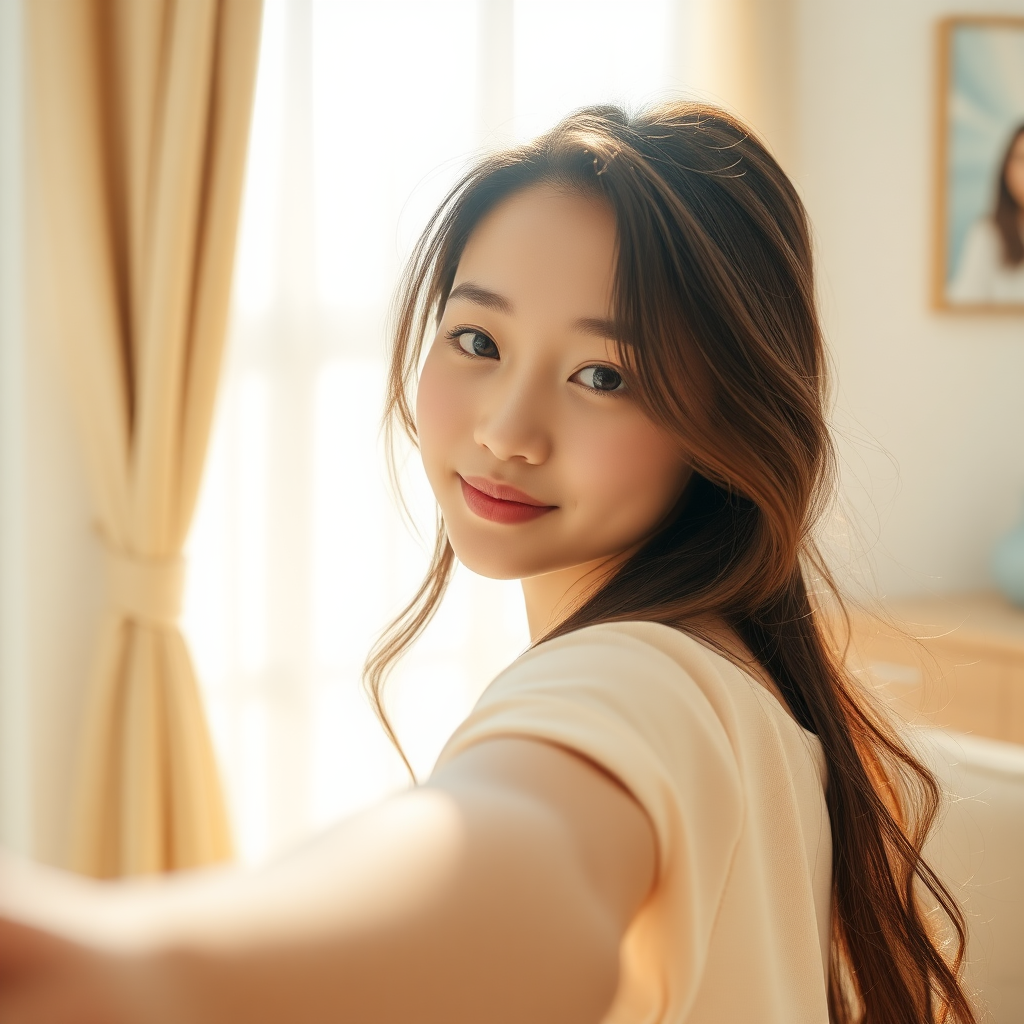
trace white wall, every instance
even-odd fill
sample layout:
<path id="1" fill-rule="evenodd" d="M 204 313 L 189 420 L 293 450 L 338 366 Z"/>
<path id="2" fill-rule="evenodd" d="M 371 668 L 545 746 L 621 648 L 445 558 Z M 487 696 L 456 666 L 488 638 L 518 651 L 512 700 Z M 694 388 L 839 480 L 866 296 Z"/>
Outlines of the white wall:
<path id="1" fill-rule="evenodd" d="M 1024 514 L 1024 316 L 947 315 L 929 310 L 929 274 L 932 263 L 938 18 L 951 13 L 1024 13 L 1023 0 L 958 0 L 955 7 L 937 0 L 797 0 L 797 150 L 793 168 L 816 230 L 825 322 L 835 356 L 838 381 L 837 425 L 843 438 L 844 481 L 881 594 L 890 596 L 991 587 L 987 560 L 994 541 Z"/>

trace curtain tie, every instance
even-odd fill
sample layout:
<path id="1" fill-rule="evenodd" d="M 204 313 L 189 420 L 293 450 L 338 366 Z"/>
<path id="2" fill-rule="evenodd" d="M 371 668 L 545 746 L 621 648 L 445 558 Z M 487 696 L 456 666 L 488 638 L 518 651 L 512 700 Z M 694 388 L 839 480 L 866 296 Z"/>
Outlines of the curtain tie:
<path id="1" fill-rule="evenodd" d="M 185 561 L 183 557 L 151 558 L 108 548 L 107 556 L 108 598 L 112 607 L 127 618 L 154 625 L 173 626 L 177 624 L 181 610 L 185 576 Z"/>

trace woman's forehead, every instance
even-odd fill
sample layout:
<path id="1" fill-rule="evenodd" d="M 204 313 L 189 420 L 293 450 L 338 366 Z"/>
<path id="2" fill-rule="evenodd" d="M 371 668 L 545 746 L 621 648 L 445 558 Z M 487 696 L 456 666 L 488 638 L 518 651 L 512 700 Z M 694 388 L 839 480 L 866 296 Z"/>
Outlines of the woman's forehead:
<path id="1" fill-rule="evenodd" d="M 508 197 L 485 216 L 470 235 L 456 272 L 451 295 L 472 299 L 514 315 L 538 304 L 573 307 L 576 316 L 607 320 L 610 316 L 616 266 L 617 235 L 614 214 L 604 201 L 540 184 Z"/>

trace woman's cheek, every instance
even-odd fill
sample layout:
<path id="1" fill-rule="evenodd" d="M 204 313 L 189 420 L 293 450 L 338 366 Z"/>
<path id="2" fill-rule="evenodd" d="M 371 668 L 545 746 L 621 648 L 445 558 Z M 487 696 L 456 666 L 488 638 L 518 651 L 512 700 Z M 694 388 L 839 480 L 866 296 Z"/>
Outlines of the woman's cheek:
<path id="1" fill-rule="evenodd" d="M 422 369 L 417 390 L 416 415 L 417 428 L 423 460 L 429 476 L 435 465 L 444 464 L 445 454 L 458 431 L 458 412 L 460 405 L 454 393 L 457 389 L 434 349 L 430 351 Z"/>
<path id="2" fill-rule="evenodd" d="M 645 417 L 610 417 L 608 423 L 579 432 L 574 445 L 575 453 L 570 463 L 577 469 L 577 492 L 591 507 L 593 516 L 609 530 L 635 532 L 639 536 L 655 525 L 675 502 L 682 490 L 687 474 L 686 464 L 675 448 Z"/>

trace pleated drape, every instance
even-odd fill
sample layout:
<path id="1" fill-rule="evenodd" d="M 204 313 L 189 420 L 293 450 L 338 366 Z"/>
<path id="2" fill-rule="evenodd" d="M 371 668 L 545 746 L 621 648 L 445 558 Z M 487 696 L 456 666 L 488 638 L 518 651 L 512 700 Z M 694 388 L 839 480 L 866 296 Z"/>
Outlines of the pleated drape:
<path id="1" fill-rule="evenodd" d="M 231 839 L 222 791 L 192 662 L 177 624 L 185 569 L 180 553 L 196 503 L 221 366 L 259 39 L 261 0 L 32 0 L 26 6 L 34 173 L 43 220 L 45 260 L 60 307 L 52 312 L 80 422 L 97 526 L 108 551 L 109 605 L 89 686 L 70 860 L 73 868 L 101 878 L 201 866 L 231 856 Z"/>
<path id="2" fill-rule="evenodd" d="M 691 31 L 687 56 L 687 76 L 690 87 L 714 103 L 723 104 L 737 113 L 762 136 L 787 171 L 794 172 L 798 156 L 796 83 L 798 22 L 795 0 L 689 0 Z"/>

